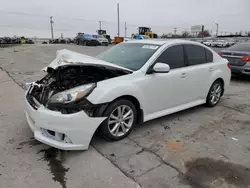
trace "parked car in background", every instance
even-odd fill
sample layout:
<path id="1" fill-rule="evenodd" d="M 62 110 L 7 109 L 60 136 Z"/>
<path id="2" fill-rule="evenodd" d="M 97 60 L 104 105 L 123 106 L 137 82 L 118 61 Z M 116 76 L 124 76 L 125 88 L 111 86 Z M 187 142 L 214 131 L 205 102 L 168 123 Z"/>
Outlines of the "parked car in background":
<path id="1" fill-rule="evenodd" d="M 35 44 L 33 40 L 31 39 L 26 39 L 26 44 Z"/>
<path id="2" fill-rule="evenodd" d="M 130 41 L 134 39 L 128 37 L 124 37 L 124 42 Z"/>
<path id="3" fill-rule="evenodd" d="M 74 43 L 74 40 L 70 38 L 65 38 L 65 40 L 67 44 Z"/>
<path id="4" fill-rule="evenodd" d="M 229 43 L 229 46 L 231 46 L 235 44 L 235 41 L 233 39 L 229 39 L 227 42 Z"/>
<path id="5" fill-rule="evenodd" d="M 214 41 L 212 40 L 206 40 L 208 41 L 204 41 L 203 44 L 210 47 L 214 47 Z"/>
<path id="6" fill-rule="evenodd" d="M 214 41 L 214 47 L 222 48 L 229 47 L 230 46 L 228 42 L 225 40 L 218 40 Z"/>
<path id="7" fill-rule="evenodd" d="M 51 38 L 49 41 L 50 44 L 65 44 L 66 42 L 66 40 L 62 38 L 59 38 L 55 39 L 52 40 Z"/>
<path id="8" fill-rule="evenodd" d="M 96 38 L 95 39 L 92 35 L 88 34 L 79 33 L 76 38 L 75 40 L 77 45 L 90 46 L 95 46 L 99 45 L 99 43 Z"/>
<path id="9" fill-rule="evenodd" d="M 232 73 L 235 74 L 250 75 L 250 43 L 238 43 L 220 52 L 220 55 L 228 60 L 230 64 Z"/>
<path id="10" fill-rule="evenodd" d="M 48 74 L 39 81 L 31 83 L 26 93 L 25 115 L 28 123 L 36 139 L 53 147 L 65 150 L 77 150 L 88 149 L 91 140 L 97 128 L 106 139 L 115 141 L 125 138 L 137 123 L 144 122 L 202 104 L 212 107 L 216 106 L 229 85 L 231 74 L 227 60 L 222 58 L 213 50 L 199 43 L 183 40 L 133 40 L 116 45 L 95 58 L 67 50 L 58 51 L 56 59 L 47 67 L 43 69 Z"/>
<path id="11" fill-rule="evenodd" d="M 150 37 L 146 35 L 134 34 L 136 35 L 133 35 L 132 39 L 140 40 L 149 39 L 150 39 Z"/>
<path id="12" fill-rule="evenodd" d="M 196 42 L 198 42 L 202 44 L 204 43 L 204 40 L 200 39 L 196 40 Z"/>
<path id="13" fill-rule="evenodd" d="M 104 36 L 100 35 L 91 35 L 98 41 L 99 45 L 101 45 L 108 46 L 109 44 L 108 38 L 107 40 Z"/>
<path id="14" fill-rule="evenodd" d="M 19 37 L 16 36 L 12 37 L 4 37 L 0 38 L 0 44 L 34 44 L 34 41 L 31 39 L 29 39 L 25 37 Z"/>

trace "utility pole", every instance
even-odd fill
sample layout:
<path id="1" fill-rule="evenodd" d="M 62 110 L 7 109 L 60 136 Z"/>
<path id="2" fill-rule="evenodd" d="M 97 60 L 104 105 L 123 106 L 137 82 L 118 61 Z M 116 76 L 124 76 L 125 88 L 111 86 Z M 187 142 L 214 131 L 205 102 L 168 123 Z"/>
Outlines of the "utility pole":
<path id="1" fill-rule="evenodd" d="M 117 3 L 117 12 L 118 26 L 118 33 L 117 34 L 119 38 L 120 32 L 120 24 L 119 11 L 119 3 Z"/>
<path id="2" fill-rule="evenodd" d="M 103 29 L 102 28 L 102 21 L 99 21 L 99 30 Z"/>
<path id="3" fill-rule="evenodd" d="M 218 35 L 218 30 L 219 24 L 216 22 L 215 21 L 216 27 L 216 38 Z"/>
<path id="4" fill-rule="evenodd" d="M 127 23 L 125 21 L 125 37 L 127 37 Z"/>
<path id="5" fill-rule="evenodd" d="M 178 28 L 174 28 L 174 33 L 176 36 L 177 29 Z"/>
<path id="6" fill-rule="evenodd" d="M 53 17 L 51 15 L 50 19 L 51 29 L 51 37 L 53 41 L 54 39 L 53 28 L 54 20 L 53 22 Z"/>

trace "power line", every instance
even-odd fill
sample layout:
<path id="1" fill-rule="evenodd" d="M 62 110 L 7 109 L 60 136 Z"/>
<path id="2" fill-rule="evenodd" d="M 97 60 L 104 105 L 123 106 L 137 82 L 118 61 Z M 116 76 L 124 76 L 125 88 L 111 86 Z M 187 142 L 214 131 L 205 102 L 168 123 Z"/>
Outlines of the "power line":
<path id="1" fill-rule="evenodd" d="M 39 28 L 34 28 L 28 27 L 18 26 L 4 25 L 0 25 L 1 28 L 17 28 L 24 29 L 37 30 L 47 30 L 49 29 Z"/>
<path id="2" fill-rule="evenodd" d="M 35 14 L 31 13 L 19 12 L 8 11 L 0 10 L 0 12 L 10 14 L 17 15 L 30 16 L 45 17 L 47 18 L 51 16 L 47 15 Z M 86 21 L 93 22 L 97 22 L 97 20 L 92 20 L 79 17 L 67 17 L 54 15 L 53 17 L 56 18 L 70 19 L 77 20 Z M 114 21 L 103 21 L 102 22 L 112 23 L 116 24 L 115 23 Z"/>
<path id="3" fill-rule="evenodd" d="M 20 15 L 24 16 L 41 17 L 48 18 L 51 16 L 49 15 L 35 14 L 31 13 L 21 12 L 10 11 L 0 10 L 0 12 L 1 12 L 9 14 Z M 70 17 L 58 16 L 54 15 L 53 18 L 58 18 L 67 19 L 76 20 L 92 22 L 99 22 L 100 24 L 100 21 L 87 19 L 79 17 Z M 142 25 L 150 25 L 152 27 L 167 29 L 167 28 L 170 29 L 174 27 L 172 26 L 157 25 L 145 24 L 128 24 L 129 26 L 134 27 L 138 27 Z M 113 24 L 118 24 L 114 21 L 101 21 L 101 22 Z M 179 29 L 181 29 L 185 30 L 185 28 L 180 28 L 179 26 Z"/>

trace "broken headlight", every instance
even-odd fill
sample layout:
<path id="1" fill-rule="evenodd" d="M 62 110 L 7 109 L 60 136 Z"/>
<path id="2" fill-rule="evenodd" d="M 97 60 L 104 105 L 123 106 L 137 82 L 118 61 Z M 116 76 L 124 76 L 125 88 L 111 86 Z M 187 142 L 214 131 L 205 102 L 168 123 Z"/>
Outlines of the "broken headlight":
<path id="1" fill-rule="evenodd" d="M 56 103 L 65 104 L 73 102 L 76 102 L 82 99 L 92 92 L 96 85 L 95 83 L 91 83 L 93 84 L 88 84 L 73 88 L 72 89 L 61 92 L 54 95 L 49 99 L 49 103 L 54 104 Z"/>

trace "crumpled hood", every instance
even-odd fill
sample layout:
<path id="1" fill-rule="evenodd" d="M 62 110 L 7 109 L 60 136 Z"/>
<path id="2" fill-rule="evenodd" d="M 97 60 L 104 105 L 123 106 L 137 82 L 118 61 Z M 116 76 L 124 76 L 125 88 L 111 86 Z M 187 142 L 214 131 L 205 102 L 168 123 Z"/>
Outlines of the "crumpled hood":
<path id="1" fill-rule="evenodd" d="M 61 50 L 58 50 L 57 53 L 56 58 L 46 67 L 45 67 L 41 70 L 46 72 L 48 67 L 55 69 L 58 67 L 66 65 L 75 64 L 90 64 L 103 66 L 107 66 L 116 68 L 132 72 L 132 70 L 116 65 L 99 59 L 97 58 L 82 54 L 65 49 Z"/>

